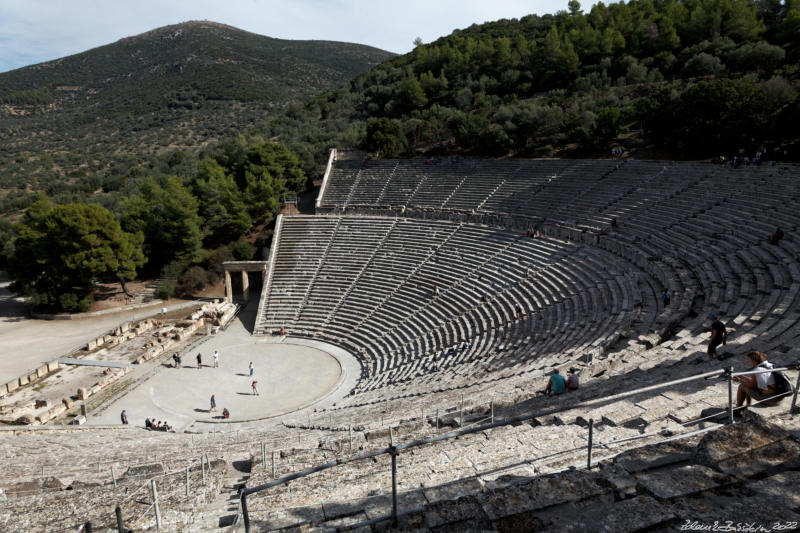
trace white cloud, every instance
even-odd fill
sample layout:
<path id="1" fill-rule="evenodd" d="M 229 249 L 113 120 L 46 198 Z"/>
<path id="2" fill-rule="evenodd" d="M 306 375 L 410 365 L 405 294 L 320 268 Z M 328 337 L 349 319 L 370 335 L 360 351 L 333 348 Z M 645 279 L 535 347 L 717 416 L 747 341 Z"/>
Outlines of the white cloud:
<path id="1" fill-rule="evenodd" d="M 430 42 L 459 28 L 503 18 L 516 18 L 533 13 L 552 13 L 566 7 L 566 0 L 330 0 L 139 0 L 135 2 L 123 2 L 99 0 L 4 0 L 0 5 L 0 72 L 77 53 L 162 26 L 192 20 L 211 20 L 275 38 L 331 40 L 360 43 L 399 53 L 407 53 L 418 35 L 425 42 Z"/>

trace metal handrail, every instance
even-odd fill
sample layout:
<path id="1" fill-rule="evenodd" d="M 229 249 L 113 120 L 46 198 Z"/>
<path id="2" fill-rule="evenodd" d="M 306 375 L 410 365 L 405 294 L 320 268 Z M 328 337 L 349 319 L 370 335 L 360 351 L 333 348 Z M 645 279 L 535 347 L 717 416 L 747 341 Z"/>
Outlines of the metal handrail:
<path id="1" fill-rule="evenodd" d="M 668 387 L 681 383 L 720 376 L 727 377 L 729 388 L 728 413 L 729 423 L 733 423 L 733 414 L 734 410 L 732 390 L 733 376 L 790 370 L 784 367 L 735 373 L 732 366 L 726 369 L 707 372 L 619 393 L 614 395 L 584 401 L 559 410 L 533 413 L 501 419 L 490 423 L 437 435 L 400 444 L 394 444 L 392 430 L 390 426 L 390 443 L 388 447 L 358 454 L 348 458 L 341 458 L 296 472 L 254 487 L 242 489 L 240 498 L 246 533 L 250 533 L 250 524 L 246 501 L 248 495 L 287 483 L 294 480 L 344 464 L 388 454 L 392 456 L 392 472 L 393 500 L 396 501 L 396 464 L 395 459 L 398 451 L 454 438 L 464 435 L 485 431 L 497 427 L 521 423 L 539 417 L 558 413 L 581 407 L 587 407 L 601 403 L 606 403 L 627 397 Z M 393 523 L 397 523 L 397 508 L 394 504 L 391 516 L 383 518 L 391 518 Z M 793 394 L 797 395 L 796 391 L 791 391 L 771 398 Z M 588 448 L 590 454 L 592 446 L 591 430 Z M 713 417 L 720 417 L 725 412 L 715 413 Z M 645 438 L 653 435 L 644 435 L 637 438 Z M 615 443 L 606 443 L 605 447 Z M 592 467 L 589 459 L 588 467 Z M 592 425 L 590 420 L 590 431 Z"/>

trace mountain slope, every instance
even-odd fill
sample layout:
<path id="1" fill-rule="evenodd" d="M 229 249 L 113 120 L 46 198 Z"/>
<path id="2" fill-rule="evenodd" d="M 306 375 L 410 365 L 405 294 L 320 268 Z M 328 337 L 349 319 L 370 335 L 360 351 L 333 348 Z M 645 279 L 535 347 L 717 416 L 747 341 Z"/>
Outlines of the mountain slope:
<path id="1" fill-rule="evenodd" d="M 211 22 L 190 22 L 161 28 L 76 55 L 0 74 L 0 189 L 43 190 L 53 195 L 118 189 L 131 168 L 157 154 L 174 148 L 199 146 L 261 124 L 273 109 L 332 89 L 394 54 L 366 46 L 326 41 L 292 41 L 269 38 Z M 9 205 L 2 205 L 0 210 L 7 213 Z"/>

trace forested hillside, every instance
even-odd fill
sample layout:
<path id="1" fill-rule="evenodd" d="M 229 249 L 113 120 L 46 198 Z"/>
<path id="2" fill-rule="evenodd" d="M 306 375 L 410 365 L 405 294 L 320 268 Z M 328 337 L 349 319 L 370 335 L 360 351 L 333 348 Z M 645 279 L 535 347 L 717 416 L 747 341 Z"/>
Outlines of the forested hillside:
<path id="1" fill-rule="evenodd" d="M 321 41 L 294 41 L 269 38 L 211 22 L 191 22 L 157 29 L 76 55 L 0 74 L 0 214 L 10 214 L 31 204 L 33 191 L 42 191 L 61 202 L 102 192 L 107 194 L 99 200 L 112 207 L 120 194 L 134 191 L 139 181 L 176 150 L 196 148 L 234 137 L 246 129 L 262 126 L 270 115 L 290 102 L 300 101 L 340 85 L 393 54 L 362 45 Z"/>
<path id="2" fill-rule="evenodd" d="M 321 96 L 305 106 L 295 104 L 267 130 L 303 153 L 314 152 L 321 159 L 327 146 L 358 146 L 387 156 L 418 152 L 459 152 L 485 155 L 564 156 L 607 155 L 614 146 L 645 157 L 701 158 L 766 147 L 795 156 L 799 129 L 798 64 L 800 57 L 800 0 L 635 0 L 607 5 L 601 2 L 584 11 L 576 0 L 569 1 L 568 11 L 472 26 L 426 45 L 419 44 L 412 53 L 389 60 L 354 79 L 347 87 Z"/>

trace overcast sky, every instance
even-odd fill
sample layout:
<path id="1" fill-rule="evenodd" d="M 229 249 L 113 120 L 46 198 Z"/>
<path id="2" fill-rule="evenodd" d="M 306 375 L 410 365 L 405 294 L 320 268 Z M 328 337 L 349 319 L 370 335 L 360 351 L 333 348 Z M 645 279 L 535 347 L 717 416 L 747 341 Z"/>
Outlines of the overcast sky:
<path id="1" fill-rule="evenodd" d="M 414 38 L 418 36 L 426 43 L 472 24 L 504 18 L 519 18 L 528 14 L 545 14 L 565 9 L 568 0 L 242 0 L 0 0 L 0 72 L 67 56 L 163 26 L 193 20 L 207 20 L 223 23 L 252 32 L 276 38 L 333 40 L 365 44 L 397 53 L 405 53 L 411 50 Z"/>

